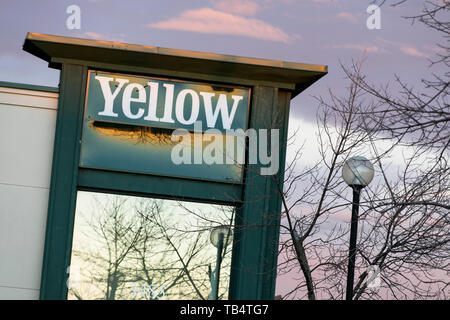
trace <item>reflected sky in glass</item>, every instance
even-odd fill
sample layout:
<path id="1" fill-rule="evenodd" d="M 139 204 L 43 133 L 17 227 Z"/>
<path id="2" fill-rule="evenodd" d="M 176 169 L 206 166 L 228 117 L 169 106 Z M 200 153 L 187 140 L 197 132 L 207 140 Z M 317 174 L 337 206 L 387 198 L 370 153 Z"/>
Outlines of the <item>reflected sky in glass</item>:
<path id="1" fill-rule="evenodd" d="M 222 225 L 233 227 L 235 207 L 180 201 L 78 191 L 70 268 L 68 299 L 105 299 L 112 300 L 185 299 L 196 300 L 208 299 L 211 292 L 211 283 L 216 264 L 217 250 L 210 242 L 210 233 L 213 228 Z M 219 299 L 227 299 L 229 283 L 232 244 L 230 239 L 224 245 L 223 256 L 220 272 Z"/>

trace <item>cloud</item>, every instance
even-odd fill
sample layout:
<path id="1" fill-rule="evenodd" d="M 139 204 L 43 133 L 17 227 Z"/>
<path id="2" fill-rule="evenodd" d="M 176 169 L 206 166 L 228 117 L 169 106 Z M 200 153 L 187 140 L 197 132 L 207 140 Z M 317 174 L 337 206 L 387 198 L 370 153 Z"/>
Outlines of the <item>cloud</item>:
<path id="1" fill-rule="evenodd" d="M 280 29 L 260 20 L 251 18 L 247 18 L 223 12 L 209 8 L 202 8 L 200 9 L 184 11 L 180 16 L 167 20 L 147 25 L 148 27 L 169 30 L 175 30 L 214 34 L 223 34 L 245 36 L 260 39 L 287 43 L 290 39 L 286 33 Z"/>
<path id="2" fill-rule="evenodd" d="M 255 2 L 247 0 L 221 0 L 214 2 L 214 7 L 219 10 L 222 11 L 234 14 L 249 16 L 252 16 L 256 14 L 256 12 L 260 10 L 260 5 Z"/>
<path id="3" fill-rule="evenodd" d="M 420 58 L 430 58 L 431 55 L 422 51 L 421 51 L 417 48 L 414 47 L 407 43 L 395 41 L 387 40 L 380 37 L 378 37 L 378 41 L 383 44 L 387 46 L 397 47 L 401 52 L 407 55 Z M 429 50 L 429 46 L 428 48 L 424 47 Z"/>
<path id="4" fill-rule="evenodd" d="M 357 23 L 358 21 L 357 17 L 352 14 L 348 12 L 341 12 L 337 14 L 337 17 L 340 19 L 346 20 L 353 23 Z"/>
<path id="5" fill-rule="evenodd" d="M 400 50 L 404 53 L 411 56 L 425 58 L 429 58 L 429 55 L 420 51 L 413 47 L 404 45 L 400 47 Z"/>
<path id="6" fill-rule="evenodd" d="M 124 39 L 126 39 L 124 34 L 122 34 L 111 36 L 105 34 L 101 34 L 89 31 L 83 33 L 77 34 L 77 36 L 82 37 L 86 37 L 91 38 L 97 40 L 109 41 L 116 42 L 123 42 L 127 41 Z"/>
<path id="7" fill-rule="evenodd" d="M 98 34 L 99 33 L 90 32 L 86 32 L 83 34 L 94 39 L 98 39 L 102 38 L 102 35 Z"/>
<path id="8" fill-rule="evenodd" d="M 370 45 L 354 44 L 345 44 L 341 45 L 335 45 L 331 46 L 332 48 L 339 49 L 351 49 L 360 51 L 365 52 L 377 52 L 381 51 L 379 47 L 374 45 Z"/>
<path id="9" fill-rule="evenodd" d="M 416 48 L 406 43 L 393 41 L 384 39 L 378 36 L 376 40 L 376 45 L 351 44 L 333 45 L 329 47 L 339 49 L 351 49 L 360 51 L 364 52 L 365 51 L 369 53 L 383 53 L 392 52 L 392 47 L 407 55 L 419 58 L 430 58 L 431 55 Z"/>
<path id="10" fill-rule="evenodd" d="M 424 45 L 423 47 L 427 50 L 432 52 L 436 54 L 441 54 L 441 55 L 445 53 L 446 51 L 447 50 L 442 47 L 429 45 Z"/>

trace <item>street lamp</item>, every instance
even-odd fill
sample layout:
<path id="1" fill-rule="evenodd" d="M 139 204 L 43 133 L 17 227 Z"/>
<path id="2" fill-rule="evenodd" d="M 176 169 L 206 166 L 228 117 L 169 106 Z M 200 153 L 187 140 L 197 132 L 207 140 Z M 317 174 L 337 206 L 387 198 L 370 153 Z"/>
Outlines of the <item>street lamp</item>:
<path id="1" fill-rule="evenodd" d="M 353 296 L 354 272 L 355 265 L 356 247 L 357 233 L 358 217 L 360 194 L 361 189 L 367 186 L 372 180 L 374 176 L 374 167 L 368 159 L 360 156 L 356 156 L 348 159 L 344 164 L 342 171 L 342 176 L 344 180 L 353 190 L 353 197 L 351 223 L 349 252 L 348 269 L 346 293 L 346 300 L 352 300 Z"/>
<path id="2" fill-rule="evenodd" d="M 218 300 L 218 294 L 220 274 L 220 267 L 222 260 L 222 254 L 224 243 L 227 244 L 232 235 L 232 231 L 230 227 L 226 226 L 218 226 L 211 230 L 210 236 L 210 240 L 213 245 L 217 248 L 217 254 L 215 271 L 210 274 L 211 288 L 211 292 L 209 298 L 211 300 Z"/>

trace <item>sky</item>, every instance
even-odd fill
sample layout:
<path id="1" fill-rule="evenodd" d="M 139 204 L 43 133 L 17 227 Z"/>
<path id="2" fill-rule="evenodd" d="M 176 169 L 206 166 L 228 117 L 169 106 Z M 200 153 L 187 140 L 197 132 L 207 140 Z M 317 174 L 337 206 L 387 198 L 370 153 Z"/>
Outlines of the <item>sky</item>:
<path id="1" fill-rule="evenodd" d="M 57 87 L 59 79 L 59 70 L 48 68 L 47 63 L 21 50 L 27 32 L 131 43 L 169 48 L 324 65 L 328 65 L 328 74 L 291 101 L 290 126 L 303 126 L 305 136 L 313 137 L 317 103 L 313 96 L 327 95 L 329 88 L 338 95 L 345 95 L 347 85 L 340 64 L 347 65 L 364 57 L 363 73 L 367 75 L 369 82 L 378 86 L 394 82 L 394 76 L 398 75 L 412 86 L 419 87 L 421 79 L 430 73 L 430 60 L 439 50 L 437 44 L 441 39 L 434 32 L 417 22 L 413 24 L 403 17 L 420 14 L 424 1 L 410 0 L 400 6 L 391 7 L 396 1 L 387 1 L 380 9 L 381 29 L 368 29 L 366 22 L 370 15 L 366 11 L 373 0 L 193 0 L 189 1 L 171 0 L 132 0 L 128 1 L 112 0 L 43 0 L 37 1 L 15 0 L 0 0 L 0 81 L 6 81 Z M 66 10 L 71 5 L 78 5 L 81 11 L 80 29 L 67 29 L 66 22 L 70 15 Z M 311 149 L 316 145 L 309 139 Z M 304 159 L 311 163 L 315 159 Z"/>
<path id="2" fill-rule="evenodd" d="M 44 0 L 36 1 L 14 0 L 2 0 L 0 4 L 0 81 L 5 81 L 52 86 L 58 86 L 59 70 L 49 69 L 45 62 L 23 51 L 22 46 L 27 32 L 32 32 L 92 39 L 108 40 L 178 49 L 201 51 L 242 56 L 327 65 L 329 73 L 292 101 L 291 116 L 310 121 L 314 119 L 317 104 L 312 97 L 325 93 L 330 89 L 339 94 L 345 93 L 345 84 L 340 64 L 348 65 L 354 60 L 359 60 L 366 51 L 363 73 L 370 75 L 370 81 L 375 84 L 393 82 L 395 73 L 413 85 L 418 85 L 420 80 L 429 70 L 429 59 L 439 50 L 436 44 L 439 40 L 434 33 L 419 23 L 412 24 L 402 17 L 420 13 L 424 1 L 409 1 L 398 7 L 389 6 L 396 1 L 387 1 L 380 9 L 380 29 L 369 30 L 365 22 L 370 16 L 366 11 L 372 1 L 348 0 L 196 0 L 189 1 L 169 0 L 164 1 L 148 0 L 121 1 L 117 0 Z M 66 22 L 71 15 L 65 11 L 71 5 L 78 5 L 81 13 L 80 29 L 67 29 Z"/>

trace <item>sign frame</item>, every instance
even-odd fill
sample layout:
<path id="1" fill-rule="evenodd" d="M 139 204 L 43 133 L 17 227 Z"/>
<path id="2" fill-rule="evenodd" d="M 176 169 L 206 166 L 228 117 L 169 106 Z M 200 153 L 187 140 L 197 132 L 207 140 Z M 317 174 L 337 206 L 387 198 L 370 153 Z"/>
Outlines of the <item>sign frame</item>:
<path id="1" fill-rule="evenodd" d="M 71 247 L 77 191 L 82 190 L 176 199 L 237 206 L 233 244 L 229 299 L 269 300 L 274 298 L 281 208 L 280 191 L 283 187 L 285 157 L 290 100 L 327 73 L 327 66 L 233 56 L 104 41 L 82 39 L 33 33 L 28 33 L 23 46 L 24 50 L 48 62 L 50 67 L 61 70 L 54 148 L 40 292 L 40 299 L 67 299 L 67 268 L 70 264 Z M 100 70 L 119 73 L 129 73 L 215 83 L 250 86 L 252 90 L 250 100 L 249 128 L 257 129 L 279 128 L 280 145 L 279 172 L 271 176 L 263 176 L 259 174 L 262 164 L 245 164 L 243 184 L 236 184 L 119 172 L 79 167 L 80 146 L 88 70 Z"/>

